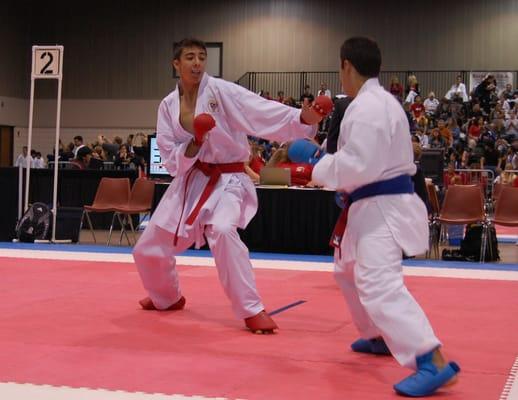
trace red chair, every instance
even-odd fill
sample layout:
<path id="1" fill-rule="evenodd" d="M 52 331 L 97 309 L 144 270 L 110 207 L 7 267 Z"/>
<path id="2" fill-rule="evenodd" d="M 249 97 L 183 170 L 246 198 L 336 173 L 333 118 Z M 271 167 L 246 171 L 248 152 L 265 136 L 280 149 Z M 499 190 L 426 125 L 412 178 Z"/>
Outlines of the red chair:
<path id="1" fill-rule="evenodd" d="M 93 204 L 84 206 L 81 222 L 81 228 L 85 216 L 95 243 L 96 243 L 95 235 L 90 217 L 90 213 L 98 213 L 115 212 L 117 208 L 128 204 L 130 193 L 130 183 L 129 178 L 111 178 L 103 177 L 101 180 L 97 189 Z M 113 229 L 113 218 L 110 230 L 110 236 Z"/>
<path id="2" fill-rule="evenodd" d="M 145 178 L 138 178 L 133 185 L 128 203 L 124 205 L 116 207 L 115 210 L 114 218 L 117 217 L 121 226 L 121 233 L 119 243 L 121 243 L 123 232 L 125 235 L 125 224 L 129 223 L 136 244 L 136 235 L 131 215 L 144 213 L 146 215 L 150 214 L 153 202 L 155 187 L 155 183 Z M 107 243 L 110 244 L 111 234 Z"/>
<path id="3" fill-rule="evenodd" d="M 426 182 L 426 186 L 427 192 L 432 212 L 429 219 L 429 250 L 425 256 L 430 257 L 433 251 L 433 257 L 439 258 L 439 245 L 440 227 L 437 219 L 439 215 L 440 209 L 440 205 L 436 189 L 434 184 Z"/>
<path id="4" fill-rule="evenodd" d="M 447 190 L 441 211 L 437 219 L 440 224 L 464 225 L 467 224 L 481 223 L 483 227 L 482 242 L 480 257 L 480 262 L 484 261 L 486 246 L 487 246 L 489 222 L 486 217 L 484 207 L 484 197 L 479 185 L 452 185 Z"/>

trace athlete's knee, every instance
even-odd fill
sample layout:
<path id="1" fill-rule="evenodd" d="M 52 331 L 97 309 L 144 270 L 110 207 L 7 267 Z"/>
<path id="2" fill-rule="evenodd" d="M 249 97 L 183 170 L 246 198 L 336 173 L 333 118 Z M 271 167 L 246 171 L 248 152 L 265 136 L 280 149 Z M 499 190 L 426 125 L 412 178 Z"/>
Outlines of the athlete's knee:
<path id="1" fill-rule="evenodd" d="M 209 225 L 207 228 L 206 233 L 210 236 L 216 239 L 222 237 L 227 237 L 233 235 L 237 232 L 237 228 L 235 225 L 228 223 L 219 223 L 217 224 Z"/>

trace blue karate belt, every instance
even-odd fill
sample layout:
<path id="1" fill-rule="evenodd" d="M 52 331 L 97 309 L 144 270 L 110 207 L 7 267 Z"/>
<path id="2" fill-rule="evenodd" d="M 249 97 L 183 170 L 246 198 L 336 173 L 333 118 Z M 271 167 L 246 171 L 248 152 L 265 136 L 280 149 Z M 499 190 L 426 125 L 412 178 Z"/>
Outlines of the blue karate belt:
<path id="1" fill-rule="evenodd" d="M 410 194 L 414 193 L 414 185 L 410 175 L 400 175 L 390 179 L 374 182 L 363 186 L 350 193 L 343 193 L 343 201 L 344 207 L 337 221 L 329 244 L 333 247 L 340 249 L 341 241 L 344 235 L 347 223 L 348 211 L 352 203 L 362 199 L 381 195 L 404 194 Z"/>

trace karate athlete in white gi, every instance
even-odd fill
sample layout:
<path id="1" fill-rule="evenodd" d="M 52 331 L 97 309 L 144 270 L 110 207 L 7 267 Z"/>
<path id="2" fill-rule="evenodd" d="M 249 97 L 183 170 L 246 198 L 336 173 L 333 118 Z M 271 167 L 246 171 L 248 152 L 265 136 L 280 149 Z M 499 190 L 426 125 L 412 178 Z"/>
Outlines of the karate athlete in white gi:
<path id="1" fill-rule="evenodd" d="M 341 125 L 337 153 L 320 156 L 317 149 L 309 150 L 310 142 L 305 140 L 296 141 L 289 150 L 290 158 L 303 161 L 296 156 L 306 154 L 306 160 L 316 163 L 312 173 L 313 182 L 347 193 L 350 205 L 345 232 L 336 229 L 333 241 L 337 248 L 335 252 L 335 277 L 349 306 L 353 320 L 362 337 L 351 345 L 353 351 L 374 354 L 392 354 L 401 365 L 416 370 L 414 374 L 394 386 L 397 393 L 409 396 L 428 396 L 445 384 L 454 382 L 459 369 L 458 364 L 446 362 L 438 349 L 441 345 L 423 311 L 404 285 L 401 260 L 403 252 L 410 256 L 424 253 L 428 247 L 428 221 L 426 206 L 414 192 L 410 177 L 416 173 L 408 121 L 401 106 L 393 96 L 380 85 L 378 78 L 381 62 L 381 54 L 376 42 L 366 38 L 351 38 L 342 44 L 340 76 L 344 92 L 354 99 L 345 112 Z M 342 229 L 346 219 L 340 218 Z"/>
<path id="2" fill-rule="evenodd" d="M 318 105 L 299 110 L 263 98 L 235 84 L 208 76 L 205 72 L 207 53 L 204 43 L 195 39 L 185 39 L 176 46 L 173 64 L 180 78 L 179 86 L 161 102 L 158 112 L 157 141 L 163 164 L 174 178 L 132 253 L 144 286 L 150 296 L 139 302 L 145 310 L 176 310 L 184 308 L 185 300 L 180 289 L 175 256 L 194 244 L 202 246 L 206 239 L 214 257 L 220 281 L 238 319 L 244 319 L 247 327 L 254 333 L 272 332 L 278 325 L 267 315 L 257 290 L 247 247 L 240 239 L 236 228 L 245 228 L 257 211 L 257 197 L 254 185 L 244 170 L 244 162 L 248 160 L 250 151 L 247 134 L 280 142 L 310 136 L 316 132 L 316 127 L 324 112 Z M 215 121 L 215 126 L 205 135 L 195 134 L 197 118 L 201 115 Z"/>

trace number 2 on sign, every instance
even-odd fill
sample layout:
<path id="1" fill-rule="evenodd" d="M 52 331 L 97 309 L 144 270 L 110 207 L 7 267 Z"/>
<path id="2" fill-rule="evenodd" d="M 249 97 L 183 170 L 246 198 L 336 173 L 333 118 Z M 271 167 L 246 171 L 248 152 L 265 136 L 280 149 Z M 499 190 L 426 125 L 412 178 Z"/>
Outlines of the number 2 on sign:
<path id="1" fill-rule="evenodd" d="M 49 69 L 49 67 L 53 61 L 53 55 L 49 52 L 43 52 L 39 58 L 43 60 L 47 55 L 48 57 L 48 61 L 43 67 L 40 72 L 40 74 L 53 74 L 53 70 L 51 69 Z"/>

